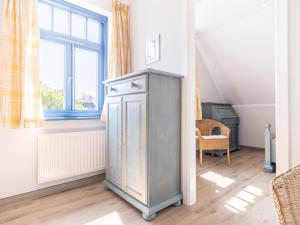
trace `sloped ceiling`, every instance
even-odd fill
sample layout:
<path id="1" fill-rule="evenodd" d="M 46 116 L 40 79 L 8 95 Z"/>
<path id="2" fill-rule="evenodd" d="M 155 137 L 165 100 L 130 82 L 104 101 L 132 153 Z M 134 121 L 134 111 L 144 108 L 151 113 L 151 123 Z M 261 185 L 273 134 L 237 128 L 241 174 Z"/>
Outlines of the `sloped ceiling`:
<path id="1" fill-rule="evenodd" d="M 205 76 L 209 76 L 215 87 L 222 98 L 226 102 L 237 105 L 250 104 L 274 104 L 275 100 L 274 47 L 274 0 L 203 0 L 196 6 L 196 23 L 197 31 L 196 38 L 198 54 L 206 68 Z M 212 99 L 208 96 L 202 96 L 205 98 Z M 208 95 L 206 91 L 203 95 Z"/>

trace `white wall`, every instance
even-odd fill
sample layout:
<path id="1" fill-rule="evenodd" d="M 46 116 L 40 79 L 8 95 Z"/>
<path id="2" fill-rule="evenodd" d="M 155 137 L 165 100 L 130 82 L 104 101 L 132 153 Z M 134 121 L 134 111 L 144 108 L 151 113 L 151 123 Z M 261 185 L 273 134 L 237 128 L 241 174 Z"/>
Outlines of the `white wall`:
<path id="1" fill-rule="evenodd" d="M 206 87 L 211 86 L 208 81 L 210 80 L 214 81 L 215 87 L 214 92 L 221 96 L 222 102 L 231 103 L 234 107 L 239 115 L 241 120 L 240 131 L 240 144 L 249 146 L 260 147 L 264 147 L 264 129 L 266 123 L 270 123 L 275 130 L 275 105 L 274 36 L 274 0 L 269 0 L 266 6 L 262 5 L 262 1 L 252 0 L 231 0 L 225 2 L 221 0 L 203 0 L 197 7 L 196 11 L 197 37 L 197 47 L 202 57 L 202 63 L 198 63 L 201 76 L 202 99 L 211 101 L 220 102 L 220 99 L 211 93 L 206 91 Z"/>
<path id="2" fill-rule="evenodd" d="M 95 128 L 100 129 L 104 129 L 103 123 L 98 120 L 84 120 L 82 121 L 60 121 L 46 122 L 45 126 L 39 129 L 16 129 L 12 130 L 0 129 L 0 199 L 15 195 L 24 193 L 66 182 L 98 174 L 100 172 L 88 174 L 81 176 L 50 183 L 43 185 L 37 185 L 37 168 L 36 135 L 40 132 L 60 130 L 75 130 Z M 101 7 L 102 2 L 105 9 L 109 9 L 110 0 L 103 0 L 97 3 L 97 7 Z M 0 0 L 0 9 L 3 9 L 3 0 Z M 103 11 L 97 9 L 94 7 L 95 11 Z M 86 5 L 81 1 L 82 6 Z M 74 2 L 77 0 L 69 0 Z M 96 3 L 98 1 L 92 1 Z M 91 5 L 87 6 L 91 8 Z"/>
<path id="3" fill-rule="evenodd" d="M 185 45 L 186 30 L 183 30 L 185 26 L 183 18 L 184 9 L 185 9 L 183 0 L 132 0 L 130 5 L 131 15 L 131 32 L 132 54 L 132 70 L 134 71 L 150 67 L 156 69 L 158 69 L 181 74 L 185 73 L 184 69 L 186 60 L 183 45 Z M 146 40 L 157 34 L 161 34 L 161 58 L 160 62 L 149 65 L 145 65 L 145 58 Z"/>
<path id="4" fill-rule="evenodd" d="M 264 148 L 264 134 L 266 122 L 271 124 L 271 128 L 273 135 L 275 132 L 275 117 L 269 117 L 268 115 L 275 115 L 275 104 L 259 104 L 257 105 L 234 105 L 233 107 L 240 117 L 240 133 L 239 131 L 240 139 L 240 143 L 243 145 Z"/>
<path id="5" fill-rule="evenodd" d="M 196 82 L 197 87 L 200 87 L 200 91 L 201 99 L 202 102 L 219 102 L 224 103 L 224 100 L 222 96 L 216 86 L 216 83 L 210 75 L 210 73 L 202 57 L 200 52 L 196 48 L 196 54 L 197 76 L 200 76 L 200 79 L 197 79 Z"/>
<path id="6" fill-rule="evenodd" d="M 82 7 L 98 13 L 109 17 L 109 19 L 110 19 L 112 7 L 112 1 L 110 0 L 65 0 L 67 1 L 74 4 L 78 5 Z"/>
<path id="7" fill-rule="evenodd" d="M 86 2 L 92 5 L 95 5 L 102 9 L 110 12 L 112 7 L 112 1 L 110 0 L 85 0 L 83 1 L 81 0 L 81 2 Z"/>

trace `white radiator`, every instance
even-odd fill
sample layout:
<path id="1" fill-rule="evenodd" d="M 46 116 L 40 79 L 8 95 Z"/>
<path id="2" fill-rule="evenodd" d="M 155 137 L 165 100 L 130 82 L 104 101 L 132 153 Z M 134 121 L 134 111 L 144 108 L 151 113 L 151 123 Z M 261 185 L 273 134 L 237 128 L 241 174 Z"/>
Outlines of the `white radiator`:
<path id="1" fill-rule="evenodd" d="M 38 166 L 38 182 L 39 184 L 84 174 L 86 173 L 95 172 L 105 169 L 105 131 L 98 130 L 96 131 L 86 131 L 62 133 L 39 134 L 37 138 Z"/>

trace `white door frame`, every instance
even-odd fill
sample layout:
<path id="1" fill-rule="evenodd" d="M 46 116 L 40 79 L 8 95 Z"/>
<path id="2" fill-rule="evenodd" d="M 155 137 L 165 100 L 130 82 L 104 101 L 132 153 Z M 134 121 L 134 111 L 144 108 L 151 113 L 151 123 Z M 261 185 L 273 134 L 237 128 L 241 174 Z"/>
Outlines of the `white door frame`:
<path id="1" fill-rule="evenodd" d="M 288 0 L 276 0 L 275 3 L 275 96 L 276 118 L 276 171 L 277 175 L 281 174 L 286 171 L 290 168 L 290 147 L 289 136 L 290 130 L 289 107 L 290 107 L 289 100 L 289 72 L 288 43 Z"/>
<path id="2" fill-rule="evenodd" d="M 182 181 L 183 203 L 187 205 L 191 205 L 196 203 L 196 156 L 195 133 L 195 80 L 196 76 L 195 53 L 195 9 L 195 0 L 186 0 L 186 24 L 187 22 L 186 31 L 187 32 L 186 39 L 186 47 L 187 51 L 186 55 L 187 59 L 186 63 L 187 65 L 187 76 L 183 79 L 182 92 L 183 99 L 182 104 L 182 177 Z"/>
<path id="3" fill-rule="evenodd" d="M 183 98 L 182 133 L 182 190 L 185 205 L 193 205 L 196 201 L 196 164 L 195 129 L 195 67 L 196 69 L 195 60 L 195 5 L 203 0 L 187 0 L 187 21 L 186 19 L 187 26 L 187 63 L 188 67 L 187 72 L 188 76 L 186 76 L 183 82 Z M 290 168 L 289 135 L 290 126 L 289 125 L 289 81 L 288 58 L 288 0 L 276 0 L 275 3 L 275 96 L 276 118 L 276 147 L 277 169 L 277 175 L 282 173 Z"/>

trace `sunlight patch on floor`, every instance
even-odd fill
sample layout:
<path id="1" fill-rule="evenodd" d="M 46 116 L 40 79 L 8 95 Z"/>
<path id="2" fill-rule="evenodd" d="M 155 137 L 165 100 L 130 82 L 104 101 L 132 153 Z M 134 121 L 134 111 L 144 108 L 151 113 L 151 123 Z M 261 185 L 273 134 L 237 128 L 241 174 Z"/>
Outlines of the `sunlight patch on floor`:
<path id="1" fill-rule="evenodd" d="M 224 207 L 237 214 L 240 212 L 246 212 L 249 205 L 250 204 L 255 204 L 255 200 L 259 197 L 263 195 L 263 191 L 260 189 L 256 187 L 252 186 L 247 186 L 247 187 L 230 199 L 228 200 L 224 206 Z"/>
<path id="2" fill-rule="evenodd" d="M 111 213 L 100 218 L 85 224 L 83 225 L 124 225 L 118 213 L 116 212 L 112 212 L 114 213 Z"/>
<path id="3" fill-rule="evenodd" d="M 250 203 L 254 203 L 255 201 L 256 196 L 252 194 L 249 194 L 251 193 L 244 191 L 239 192 L 236 196 L 237 196 L 237 197 Z"/>
<path id="4" fill-rule="evenodd" d="M 211 171 L 206 173 L 205 173 L 199 176 L 201 177 L 216 184 L 218 186 L 222 188 L 225 188 L 229 186 L 235 182 L 234 180 L 227 177 L 225 177 L 217 173 Z"/>
<path id="5" fill-rule="evenodd" d="M 248 204 L 247 202 L 236 197 L 231 198 L 229 201 L 228 201 L 226 205 L 228 205 L 238 210 L 239 211 L 245 212 L 246 210 L 246 206 L 247 208 Z"/>
<path id="6" fill-rule="evenodd" d="M 232 207 L 226 204 L 225 207 L 226 208 L 230 210 L 232 212 L 236 214 L 239 214 L 239 211 Z"/>
<path id="7" fill-rule="evenodd" d="M 260 189 L 256 187 L 252 186 L 249 186 L 244 190 L 256 196 L 262 196 L 263 195 L 263 191 Z"/>

